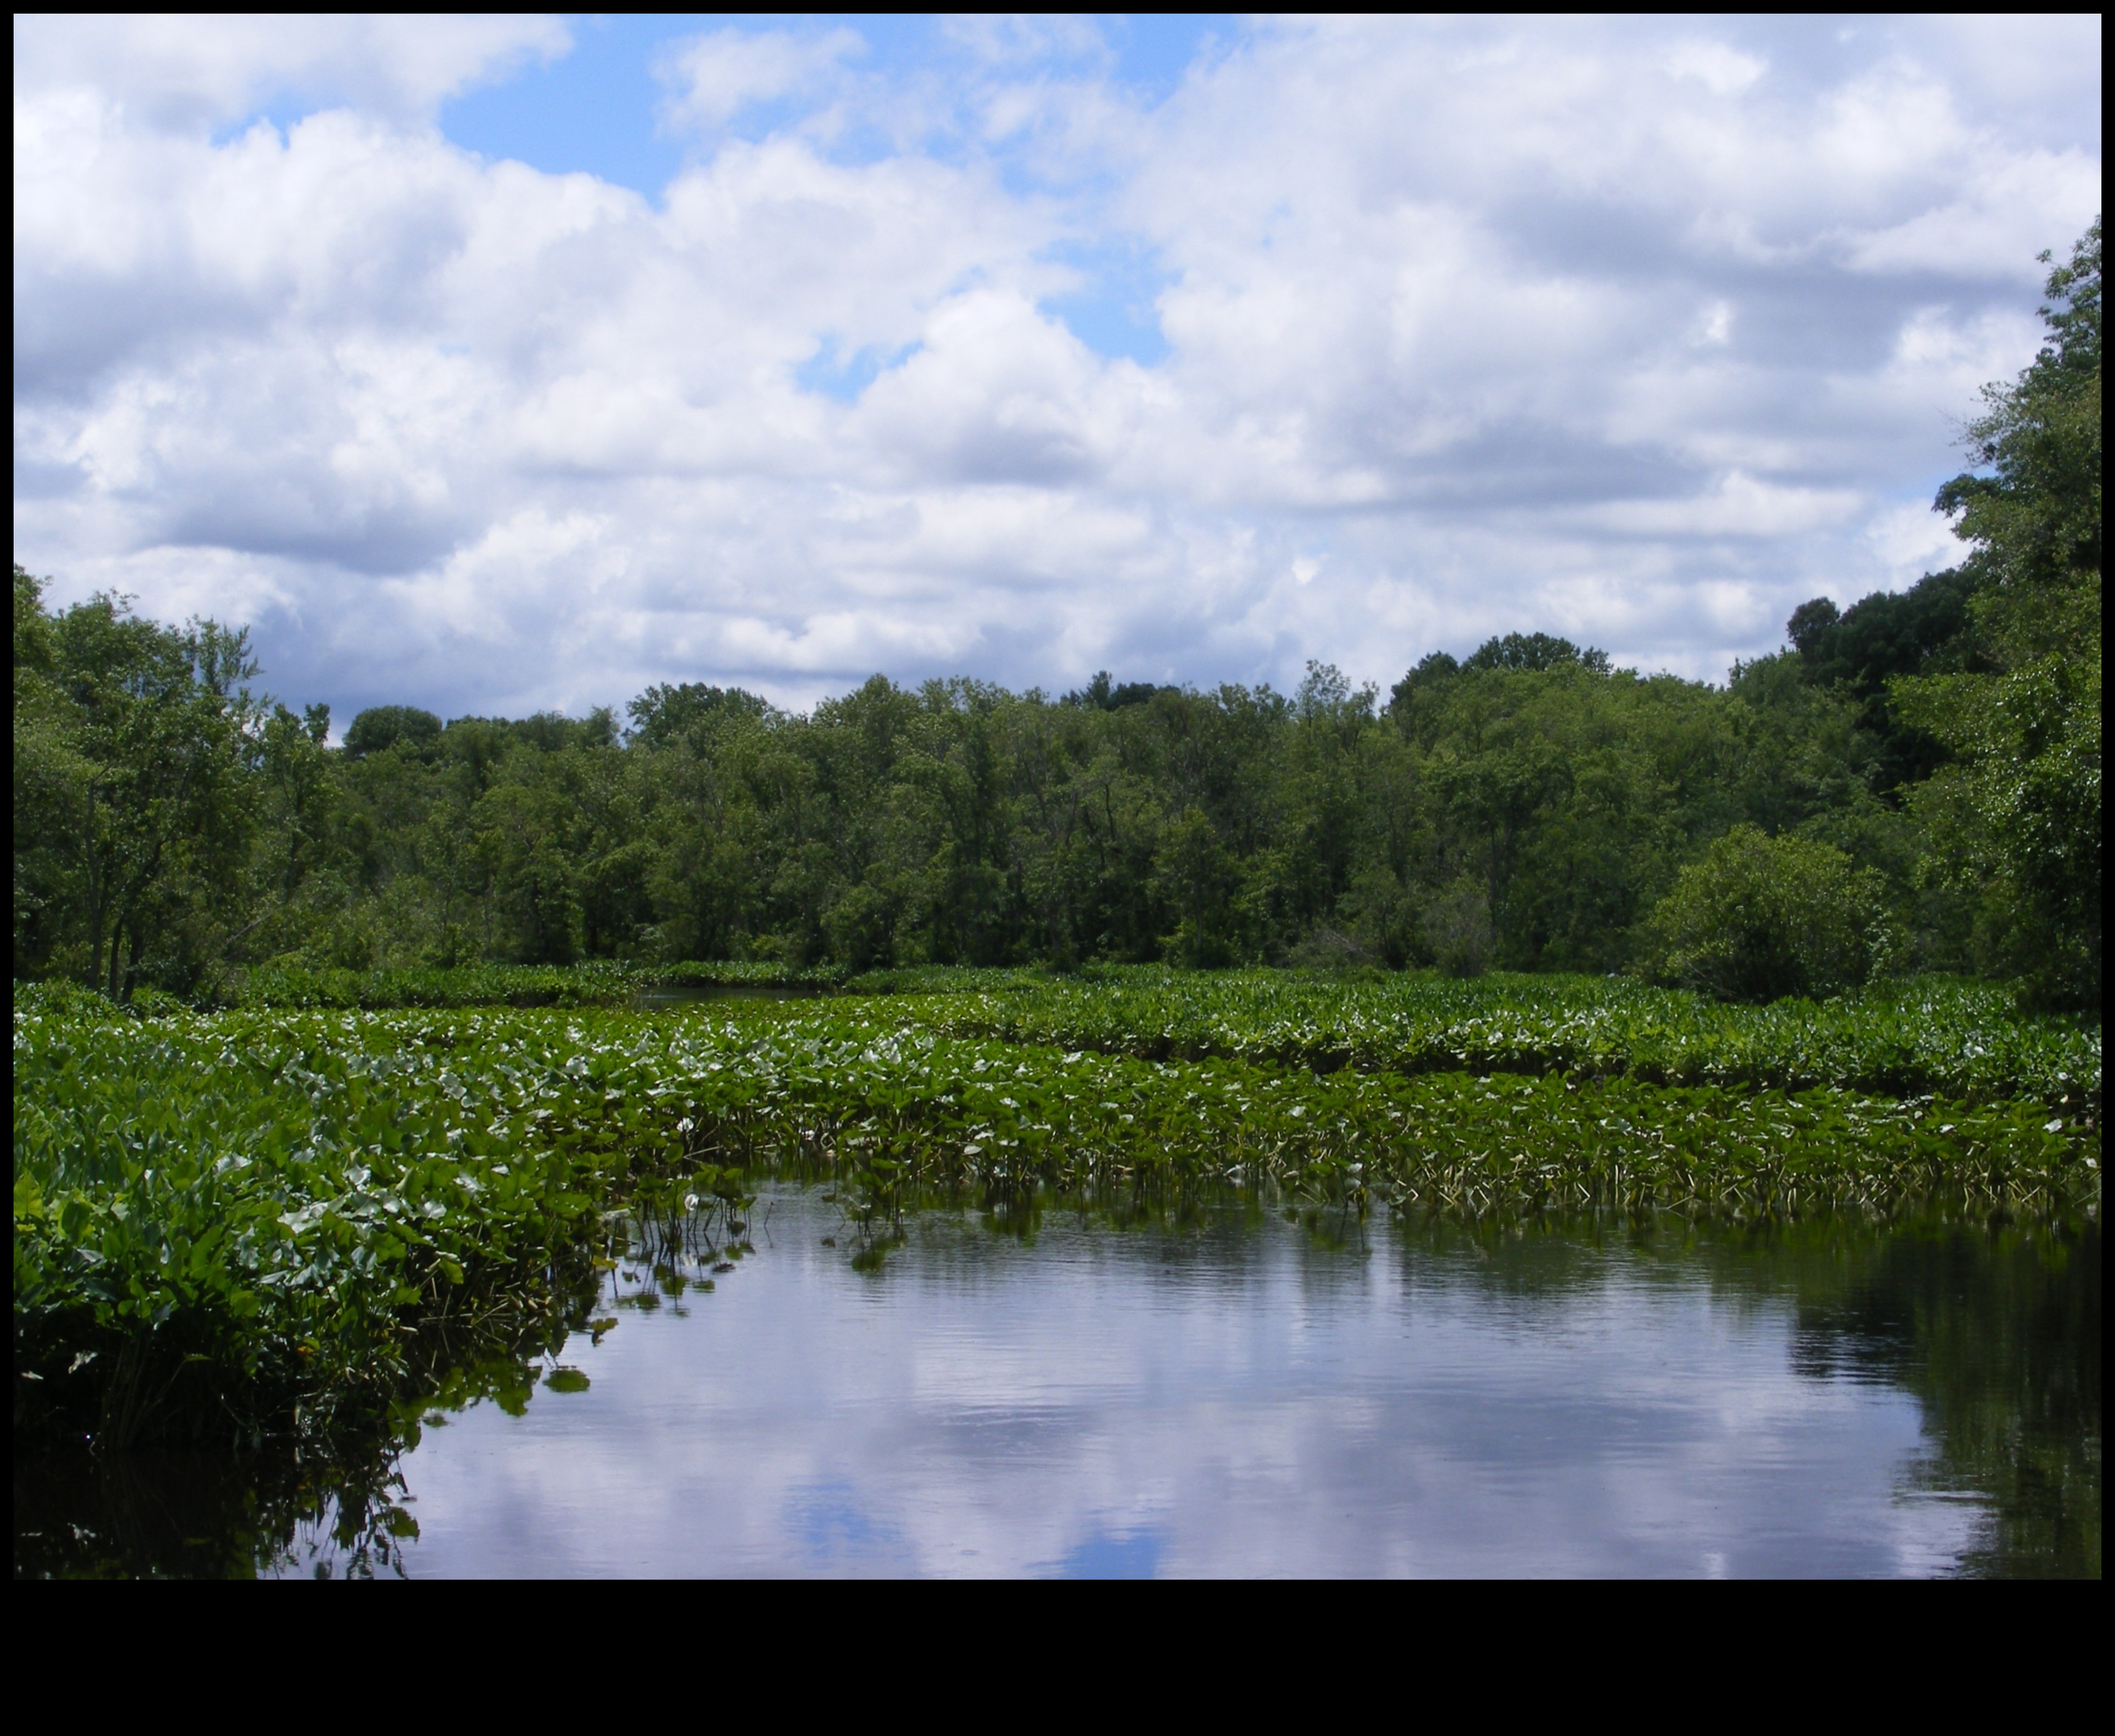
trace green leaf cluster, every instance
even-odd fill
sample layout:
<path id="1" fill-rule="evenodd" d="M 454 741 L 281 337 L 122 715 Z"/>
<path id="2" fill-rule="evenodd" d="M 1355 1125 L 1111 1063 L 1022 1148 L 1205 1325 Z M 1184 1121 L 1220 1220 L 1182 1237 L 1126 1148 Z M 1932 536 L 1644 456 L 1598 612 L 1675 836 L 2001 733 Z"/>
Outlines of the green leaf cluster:
<path id="1" fill-rule="evenodd" d="M 1175 986 L 1136 982 L 657 1014 L 580 1008 L 237 1012 L 133 1017 L 74 994 L 20 994 L 15 1012 L 14 1320 L 17 1438 L 90 1433 L 111 1444 L 367 1427 L 443 1369 L 502 1338 L 553 1343 L 585 1320 L 612 1213 L 654 1221 L 670 1240 L 716 1211 L 738 1233 L 748 1174 L 767 1164 L 837 1178 L 871 1258 L 910 1201 L 934 1192 L 1020 1201 L 1050 1191 L 1123 1208 L 1230 1187 L 1360 1213 L 1377 1201 L 1476 1214 L 1592 1206 L 1782 1214 L 1928 1201 L 1971 1210 L 2057 1210 L 2098 1204 L 2097 1039 L 2090 1104 L 2076 1079 L 2059 1109 L 2002 1094 L 1880 1097 L 1833 1084 L 1755 1091 L 1737 1062 L 1699 1084 L 1654 1085 L 1644 989 L 1612 984 L 1603 1020 L 1577 988 L 1567 1020 L 1496 995 L 1466 1019 L 1360 1002 L 1354 985 L 1334 1011 L 1279 1000 L 1274 1025 L 1234 998 L 1183 1004 Z M 1135 1022 L 1107 1050 L 1021 1039 L 1116 1011 Z M 1397 1065 L 1314 1072 L 1325 1043 Z M 1202 1059 L 1148 1059 L 1124 1049 L 1181 1043 Z M 2006 1042 L 1989 997 L 1977 1049 Z M 2030 1031 L 2008 1059 L 2033 1058 Z"/>
<path id="2" fill-rule="evenodd" d="M 1686 866 L 1645 925 L 1649 944 L 1640 964 L 1648 975 L 1727 1000 L 1764 1003 L 1789 997 L 1830 995 L 1862 985 L 1893 948 L 1884 884 L 1874 870 L 1857 870 L 1847 853 L 1824 842 L 1790 836 L 1773 838 L 1753 825 L 1741 824 L 1714 843 L 1701 861 Z"/>
<path id="3" fill-rule="evenodd" d="M 1494 974 L 1470 982 L 1429 972 L 1348 980 L 1286 971 L 1186 973 L 1152 967 L 1102 967 L 1073 980 L 993 973 L 981 984 L 965 972 L 957 991 L 899 1014 L 934 1030 L 1156 1059 L 1223 1058 L 1267 1067 L 1412 1073 L 1438 1071 L 1619 1075 L 1651 1083 L 1802 1089 L 1831 1086 L 1907 1097 L 1929 1092 L 1987 1101 L 2022 1100 L 2097 1118 L 2101 1100 L 2102 1054 L 2099 1026 L 2059 1016 L 2021 1014 L 2005 990 L 1935 978 L 1877 985 L 1830 1000 L 1795 999 L 1746 1007 L 1624 979 Z"/>
<path id="4" fill-rule="evenodd" d="M 1937 498 L 1972 552 L 1963 567 L 1976 582 L 1967 635 L 1980 658 L 1979 669 L 1897 677 L 1890 694 L 1901 713 L 1943 746 L 1951 760 L 1915 792 L 1912 805 L 1933 838 L 1928 874 L 1980 904 L 1992 952 L 2021 976 L 2033 995 L 2052 1004 L 2098 1008 L 2101 990 L 2101 232 L 2097 220 L 2067 262 L 2050 271 L 2046 344 L 2015 383 L 1986 388 L 1984 414 L 1969 425 L 1966 442 L 1979 468 L 1949 481 Z"/>

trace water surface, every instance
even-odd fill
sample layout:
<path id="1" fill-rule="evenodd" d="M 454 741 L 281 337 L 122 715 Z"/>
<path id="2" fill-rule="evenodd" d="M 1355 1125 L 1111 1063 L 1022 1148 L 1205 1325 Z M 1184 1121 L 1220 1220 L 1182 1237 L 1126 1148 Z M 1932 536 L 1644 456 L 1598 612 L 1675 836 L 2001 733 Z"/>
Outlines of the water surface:
<path id="1" fill-rule="evenodd" d="M 817 1192 L 786 1188 L 752 1214 L 750 1254 L 704 1293 L 637 1261 L 612 1276 L 600 1340 L 577 1334 L 519 1415 L 488 1402 L 430 1420 L 404 1455 L 392 1568 L 415 1578 L 467 1575 L 1798 1575 L 2098 1574 L 2099 1527 L 2099 1232 L 1822 1224 L 1771 1229 L 1590 1224 L 1476 1230 L 1446 1224 L 1298 1223 L 1233 1208 L 1179 1227 L 1118 1229 L 1047 1210 L 1024 1238 L 975 1211 L 924 1214 L 876 1271 L 854 1270 L 845 1222 Z M 342 1571 L 354 1554 L 324 1518 L 298 1525 L 278 1571 Z M 17 1466 L 18 1572 L 25 1506 Z"/>
<path id="2" fill-rule="evenodd" d="M 733 983 L 706 985 L 656 985 L 636 990 L 629 1003 L 635 1011 L 677 1008 L 703 1002 L 727 1001 L 791 1001 L 820 998 L 831 993 L 826 986 L 810 985 L 767 985 Z"/>

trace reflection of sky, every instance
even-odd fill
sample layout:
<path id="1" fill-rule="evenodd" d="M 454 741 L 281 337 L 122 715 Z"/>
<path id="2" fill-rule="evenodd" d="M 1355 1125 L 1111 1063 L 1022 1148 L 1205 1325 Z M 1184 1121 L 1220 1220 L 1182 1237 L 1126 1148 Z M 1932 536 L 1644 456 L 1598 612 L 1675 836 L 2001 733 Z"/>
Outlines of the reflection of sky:
<path id="1" fill-rule="evenodd" d="M 518 1420 L 484 1405 L 429 1435 L 403 1465 L 423 1536 L 407 1555 L 411 1574 L 1025 1574 L 1103 1577 L 1200 1574 L 1902 1574 L 1943 1570 L 1970 1541 L 1976 1508 L 1906 1494 L 1923 1444 L 1915 1400 L 1888 1385 L 1796 1373 L 1790 1307 L 1616 1250 L 1586 1256 L 1556 1283 L 1508 1286 L 1479 1253 L 1392 1255 L 1384 1231 L 1367 1254 L 1319 1251 L 1283 1226 L 1178 1241 L 1049 1224 L 1030 1249 L 950 1220 L 922 1222 L 882 1274 L 862 1278 L 819 1238 L 838 1227 L 830 1207 L 787 1199 L 772 1218 L 773 1245 L 677 1316 L 633 1314 L 597 1348 L 580 1339 L 566 1355 L 594 1377 L 586 1394 L 541 1393 Z"/>

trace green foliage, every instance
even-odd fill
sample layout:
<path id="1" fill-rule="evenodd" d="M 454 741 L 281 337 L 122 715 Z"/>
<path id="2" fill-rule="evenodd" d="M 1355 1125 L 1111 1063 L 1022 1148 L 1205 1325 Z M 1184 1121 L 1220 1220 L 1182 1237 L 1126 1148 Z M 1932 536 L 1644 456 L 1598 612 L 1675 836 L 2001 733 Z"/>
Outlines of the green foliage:
<path id="1" fill-rule="evenodd" d="M 1792 999 L 1763 1007 L 1731 1005 L 1628 980 L 1493 974 L 1471 983 L 1429 974 L 1326 980 L 1289 972 L 1182 973 L 1158 968 L 1099 967 L 1073 980 L 1015 973 L 954 973 L 941 994 L 896 1014 L 938 1031 L 1158 1060 L 1219 1058 L 1272 1068 L 1412 1074 L 1434 1071 L 1626 1077 L 1649 1083 L 1801 1090 L 1833 1087 L 1911 1097 L 1931 1093 L 1989 1102 L 2023 1100 L 2098 1121 L 2102 1063 L 2099 1029 L 2063 1017 L 2022 1016 L 2003 989 L 1929 979 L 1877 986 L 1831 1002 Z"/>
<path id="2" fill-rule="evenodd" d="M 1155 967 L 1089 965 L 1070 975 L 1038 967 L 1002 969 L 926 966 L 887 969 L 845 979 L 832 970 L 764 962 L 706 962 L 648 967 L 592 964 L 569 969 L 479 966 L 447 971 L 250 973 L 235 1005 L 290 1009 L 658 1005 L 657 994 L 695 990 L 902 997 L 885 1016 L 938 1030 L 1157 1059 L 1219 1058 L 1312 1070 L 1622 1074 L 1650 1082 L 1796 1088 L 1831 1086 L 1906 1096 L 1934 1092 L 1977 1100 L 2038 1100 L 2069 1114 L 2099 1114 L 2101 1054 L 2099 1026 L 2059 1016 L 2022 1015 L 2003 987 L 1930 978 L 1878 985 L 1835 999 L 1742 1007 L 1626 979 L 1493 974 L 1475 981 L 1376 971 L 1189 972 Z M 56 982 L 21 991 L 76 1017 L 122 1017 L 122 1011 L 101 995 Z M 173 1003 L 149 995 L 145 1003 L 166 1013 Z"/>
<path id="3" fill-rule="evenodd" d="M 622 1004 L 639 991 L 642 983 L 624 966 L 594 964 L 578 967 L 480 965 L 440 969 L 362 971 L 296 967 L 264 967 L 249 972 L 223 997 L 228 1003 L 255 1008 L 388 1008 L 418 1007 L 579 1005 Z"/>
<path id="4" fill-rule="evenodd" d="M 440 719 L 431 712 L 406 705 L 388 705 L 367 709 L 356 714 L 345 733 L 344 751 L 350 757 L 359 759 L 400 746 L 415 753 L 429 747 L 438 738 L 443 727 Z"/>
<path id="5" fill-rule="evenodd" d="M 1230 1186 L 1363 1211 L 1373 1202 L 1469 1211 L 1677 1206 L 1778 1213 L 1929 1198 L 1966 1209 L 2057 1210 L 2098 1200 L 2098 1125 L 2030 1103 L 1877 1099 L 1831 1086 L 1787 1092 L 1649 1085 L 1637 1077 L 1291 1070 L 1236 1059 L 1156 1060 L 963 1034 L 1004 998 L 950 995 L 672 1016 L 580 1009 L 250 1013 L 127 1018 L 29 990 L 15 1010 L 15 1309 L 17 1437 L 93 1431 L 109 1444 L 366 1426 L 419 1387 L 427 1346 L 498 1319 L 513 1334 L 551 1334 L 580 1306 L 608 1213 L 629 1201 L 651 1216 L 743 1199 L 740 1174 L 774 1163 L 837 1174 L 883 1235 L 902 1201 L 924 1190 L 1061 1192 L 1113 1201 Z"/>
<path id="6" fill-rule="evenodd" d="M 54 969 L 126 996 L 143 981 L 189 988 L 218 963 L 241 920 L 244 871 L 255 837 L 255 806 L 250 797 L 262 709 L 246 686 L 255 673 L 245 634 L 196 619 L 178 631 L 135 618 L 122 599 L 99 595 L 54 615 L 44 609 L 39 581 L 16 568 L 16 973 L 34 976 Z"/>
<path id="7" fill-rule="evenodd" d="M 1649 918 L 1643 972 L 1658 980 L 1730 1000 L 1761 1003 L 1790 996 L 1829 995 L 1861 985 L 1890 951 L 1882 886 L 1873 871 L 1856 870 L 1847 854 L 1825 843 L 1792 837 L 1769 838 L 1753 825 L 1741 824 L 1714 843 L 1702 861 L 1686 866 Z"/>
<path id="8" fill-rule="evenodd" d="M 1890 698 L 1890 683 L 1897 678 L 1959 672 L 1982 666 L 1970 629 L 1970 611 L 1980 576 L 1970 567 L 1927 575 L 1904 593 L 1873 593 L 1842 613 L 1825 597 L 1804 604 L 1791 618 L 1787 628 L 1806 681 L 1853 696 L 1858 705 L 1856 755 L 1867 782 L 1875 792 L 1887 796 L 1928 778 L 1944 760 L 1947 751 L 1937 737 L 1901 714 Z"/>
<path id="9" fill-rule="evenodd" d="M 1977 577 L 1973 572 L 1957 569 L 1927 576 L 1903 593 L 1874 593 L 1841 614 L 1828 599 L 1818 599 L 1801 605 L 1787 622 L 1787 635 L 1810 679 L 1824 684 L 1847 682 L 1864 698 L 1882 694 L 1890 678 L 1926 672 L 1935 662 L 1961 653 Z"/>
<path id="10" fill-rule="evenodd" d="M 245 1440 L 261 1431 L 323 1433 L 376 1421 L 423 1358 L 419 1339 L 507 1314 L 533 1326 L 577 1290 L 602 1195 L 630 1159 L 576 1114 L 563 1133 L 542 1137 L 545 1091 L 533 1080 L 491 1076 L 472 1106 L 436 1047 L 365 1047 L 356 1015 L 335 1031 L 280 1020 L 87 1019 L 44 1010 L 34 994 L 17 998 L 15 1045 L 14 1280 L 17 1436 L 91 1433 L 112 1446 L 155 1439 Z"/>
<path id="11" fill-rule="evenodd" d="M 627 706 L 632 742 L 649 748 L 664 747 L 690 738 L 695 732 L 709 734 L 716 724 L 731 721 L 761 719 L 772 714 L 767 701 L 741 689 L 724 689 L 701 683 L 653 685 Z"/>
<path id="12" fill-rule="evenodd" d="M 1626 979 L 1493 974 L 1475 981 L 1376 971 L 1188 972 L 1156 967 L 1089 965 L 1070 975 L 1038 967 L 1001 969 L 931 966 L 892 968 L 845 979 L 832 970 L 764 962 L 707 962 L 649 967 L 593 964 L 567 969 L 478 966 L 444 971 L 250 973 L 235 1005 L 292 1009 L 487 1007 L 624 1007 L 669 990 L 789 991 L 917 998 L 885 1015 L 945 1031 L 1158 1059 L 1224 1058 L 1255 1064 L 1325 1071 L 1621 1073 L 1650 1082 L 1800 1088 L 1832 1086 L 1908 1096 L 1934 1092 L 1986 1101 L 2023 1099 L 2097 1117 L 2102 1063 L 2099 1026 L 2062 1017 L 2023 1015 L 2002 987 L 1929 978 L 1879 985 L 1836 999 L 1742 1007 Z M 77 1017 L 122 1017 L 103 996 L 57 982 L 21 991 Z"/>
<path id="13" fill-rule="evenodd" d="M 804 968 L 770 962 L 704 961 L 645 967 L 600 961 L 571 967 L 480 965 L 440 969 L 365 971 L 278 966 L 258 968 L 225 984 L 220 1004 L 296 1008 L 380 1008 L 489 1006 L 620 1006 L 656 990 L 727 988 L 823 988 L 835 985 L 842 975 L 827 967 Z"/>
<path id="14" fill-rule="evenodd" d="M 957 681 L 909 692 L 879 678 L 802 719 L 731 690 L 655 687 L 637 702 L 623 743 L 608 718 L 438 720 L 405 706 L 363 711 L 333 751 L 325 715 L 246 700 L 217 820 L 194 811 L 172 836 L 214 870 L 183 875 L 166 905 L 135 904 L 169 939 L 121 963 L 120 983 L 227 998 L 223 980 L 263 965 L 306 972 L 718 959 L 843 971 L 1114 960 L 1219 967 L 1328 956 L 1363 965 L 1613 970 L 1631 962 L 1633 930 L 1686 861 L 1744 818 L 1778 831 L 1840 817 L 1833 839 L 1907 890 L 1915 853 L 1868 823 L 1844 705 L 1749 673 L 1730 691 L 1617 671 L 1560 641 L 1516 635 L 1458 664 L 1429 659 L 1383 711 L 1333 668 L 1314 667 L 1297 693 L 1108 685 L 1056 702 Z M 106 879 L 80 820 L 100 746 L 45 671 L 67 641 L 26 576 L 17 601 L 17 974 L 109 977 L 109 916 L 91 895 Z"/>
<path id="15" fill-rule="evenodd" d="M 2062 649 L 2074 621 L 2064 618 L 2062 604 L 2082 587 L 2097 599 L 2101 558 L 2101 225 L 2097 218 L 2066 264 L 2053 268 L 2046 286 L 2048 342 L 2016 382 L 1984 388 L 1984 412 L 1968 426 L 1966 443 L 1979 470 L 1957 476 L 1940 490 L 1936 504 L 1957 519 L 1957 530 L 1990 581 L 1993 595 L 1979 601 L 1980 624 L 2010 664 Z"/>
<path id="16" fill-rule="evenodd" d="M 1039 989 L 1053 982 L 1057 974 L 1042 966 L 1002 969 L 955 966 L 922 965 L 872 971 L 844 979 L 842 987 L 846 994 L 865 995 L 949 994 L 984 993 L 1012 988 Z M 1090 966 L 1085 973 L 1098 979 L 1110 975 L 1110 967 Z"/>
<path id="17" fill-rule="evenodd" d="M 1149 702 L 1159 691 L 1176 692 L 1181 690 L 1143 682 L 1116 683 L 1108 671 L 1099 671 L 1084 688 L 1066 695 L 1065 703 L 1111 711 Z"/>
<path id="18" fill-rule="evenodd" d="M 1502 669 L 1533 672 L 1576 665 L 1602 674 L 1609 672 L 1609 659 L 1606 652 L 1590 648 L 1584 651 L 1567 640 L 1538 632 L 1525 635 L 1516 633 L 1491 638 L 1468 658 L 1463 666 L 1470 669 Z"/>
<path id="19" fill-rule="evenodd" d="M 1463 978 L 1480 976 L 1487 967 L 1493 944 L 1489 898 L 1483 884 L 1472 875 L 1463 875 L 1428 902 L 1420 918 L 1423 935 L 1438 967 L 1448 975 Z"/>
<path id="20" fill-rule="evenodd" d="M 1961 756 L 1919 792 L 1918 809 L 1937 837 L 1929 871 L 1942 880 L 1980 894 L 1994 930 L 1985 940 L 1990 962 L 2021 976 L 2032 997 L 2050 1005 L 2098 1008 L 2100 986 L 2101 752 L 2099 656 L 2042 657 L 1998 677 L 1953 677 L 1920 682 L 1899 690 L 1901 706 Z"/>
<path id="21" fill-rule="evenodd" d="M 2100 811 L 2101 586 L 2100 227 L 2098 221 L 2048 280 L 2048 344 L 2015 383 L 1985 388 L 1985 413 L 1968 428 L 1967 446 L 1980 469 L 1950 481 L 1937 498 L 1972 551 L 1966 566 L 1978 579 L 1970 630 L 1988 672 L 1899 677 L 1891 690 L 1896 708 L 1948 750 L 1954 760 L 1916 791 L 1912 805 L 1933 836 L 1927 875 L 1982 904 L 1990 961 L 2021 974 L 2034 997 L 2057 1005 L 2099 1006 L 2101 970 Z"/>

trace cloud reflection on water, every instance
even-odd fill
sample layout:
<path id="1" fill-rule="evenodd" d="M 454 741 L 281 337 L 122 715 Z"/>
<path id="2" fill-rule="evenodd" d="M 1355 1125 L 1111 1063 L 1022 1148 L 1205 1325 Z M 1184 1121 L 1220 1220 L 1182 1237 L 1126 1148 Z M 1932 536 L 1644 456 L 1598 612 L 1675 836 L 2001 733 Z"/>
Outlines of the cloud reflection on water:
<path id="1" fill-rule="evenodd" d="M 484 1406 L 432 1434 L 403 1463 L 423 1532 L 406 1555 L 411 1574 L 1723 1574 L 1921 1575 L 1948 1571 L 1975 1543 L 1981 1507 L 1926 1490 L 1929 1444 L 1917 1398 L 1873 1373 L 1801 1373 L 1790 1288 L 1655 1250 L 1572 1242 L 1555 1249 L 1374 1229 L 1362 1249 L 1319 1249 L 1277 1220 L 1180 1236 L 1082 1229 L 1053 1215 L 1030 1248 L 961 1219 L 925 1217 L 881 1274 L 862 1277 L 819 1239 L 839 1227 L 831 1207 L 792 1197 L 778 1202 L 770 1246 L 683 1318 L 633 1314 L 598 1348 L 580 1339 L 565 1355 L 594 1375 L 589 1394 L 539 1396 L 518 1420 Z"/>

